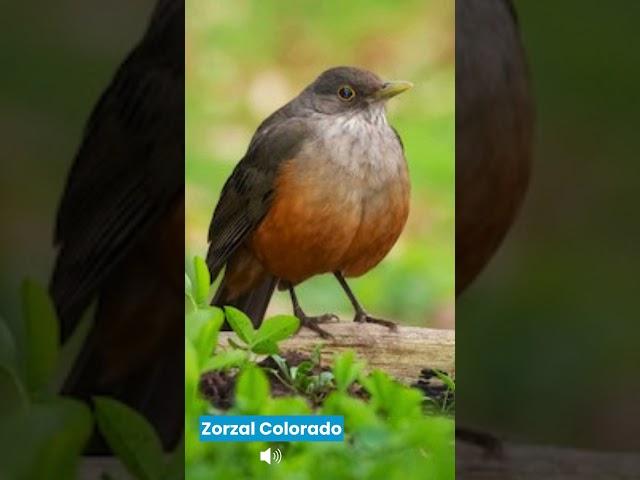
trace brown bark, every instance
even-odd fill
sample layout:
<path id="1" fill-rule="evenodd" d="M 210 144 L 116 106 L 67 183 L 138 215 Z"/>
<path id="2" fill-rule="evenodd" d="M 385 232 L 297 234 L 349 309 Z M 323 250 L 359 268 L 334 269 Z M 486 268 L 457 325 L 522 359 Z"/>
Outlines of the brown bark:
<path id="1" fill-rule="evenodd" d="M 452 376 L 455 372 L 455 332 L 451 330 L 439 330 L 416 327 L 398 326 L 397 332 L 380 325 L 348 322 L 322 324 L 322 329 L 333 335 L 332 339 L 322 339 L 313 331 L 303 328 L 295 336 L 280 343 L 281 351 L 291 350 L 306 353 L 312 352 L 317 344 L 323 344 L 321 351 L 323 362 L 329 363 L 334 354 L 347 350 L 353 350 L 361 360 L 365 360 L 369 369 L 381 369 L 404 383 L 410 384 L 416 382 L 420 376 L 420 371 L 425 368 L 438 369 L 446 372 Z M 221 332 L 219 340 L 220 344 L 227 345 L 227 339 L 235 335 L 229 332 Z"/>

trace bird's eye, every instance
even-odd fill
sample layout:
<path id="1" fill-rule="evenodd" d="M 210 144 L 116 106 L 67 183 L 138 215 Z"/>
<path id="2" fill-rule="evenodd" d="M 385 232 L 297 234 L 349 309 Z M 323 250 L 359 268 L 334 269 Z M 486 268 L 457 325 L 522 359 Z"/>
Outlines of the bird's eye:
<path id="1" fill-rule="evenodd" d="M 337 94 L 342 101 L 348 101 L 346 102 L 353 100 L 354 97 L 355 99 L 355 92 L 350 86 L 346 85 L 345 86 L 341 86 L 338 90 Z"/>

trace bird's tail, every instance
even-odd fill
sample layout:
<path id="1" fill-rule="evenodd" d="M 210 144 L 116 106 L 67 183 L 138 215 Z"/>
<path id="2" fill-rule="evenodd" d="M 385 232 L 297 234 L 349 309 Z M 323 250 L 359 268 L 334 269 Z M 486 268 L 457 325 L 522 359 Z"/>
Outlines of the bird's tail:
<path id="1" fill-rule="evenodd" d="M 179 443 L 184 425 L 184 353 L 182 344 L 175 340 L 184 332 L 184 310 L 183 297 L 173 284 L 142 258 L 136 259 L 121 266 L 113 277 L 103 285 L 96 303 L 94 324 L 63 387 L 63 393 L 91 403 L 94 396 L 105 396 L 119 400 L 140 413 L 155 427 L 165 449 L 171 450 Z M 103 455 L 109 452 L 103 438 L 96 431 L 87 447 L 87 453 Z M 177 272 L 172 266 L 172 280 L 177 278 Z"/>
<path id="2" fill-rule="evenodd" d="M 211 304 L 219 307 L 232 306 L 244 312 L 252 321 L 253 325 L 257 328 L 261 323 L 263 319 L 278 281 L 275 277 L 269 275 L 262 280 L 258 285 L 239 297 L 235 298 L 229 298 L 225 283 L 224 277 L 214 296 Z"/>

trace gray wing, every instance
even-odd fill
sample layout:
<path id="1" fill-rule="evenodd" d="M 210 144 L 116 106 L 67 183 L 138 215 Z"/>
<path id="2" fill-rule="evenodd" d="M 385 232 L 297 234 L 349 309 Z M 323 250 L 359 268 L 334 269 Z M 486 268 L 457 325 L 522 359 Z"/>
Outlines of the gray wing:
<path id="1" fill-rule="evenodd" d="M 183 190 L 183 99 L 184 92 L 183 63 L 177 58 L 166 58 L 166 51 L 157 56 L 142 43 L 123 63 L 97 104 L 87 124 L 83 141 L 72 166 L 58 212 L 55 241 L 59 249 L 50 289 L 63 324 L 65 337 L 107 277 L 141 237 L 170 207 Z"/>
<path id="2" fill-rule="evenodd" d="M 398 132 L 395 127 L 391 126 L 391 128 L 401 147 L 402 152 L 404 153 L 405 149 L 404 148 L 404 144 Z"/>
<path id="3" fill-rule="evenodd" d="M 209 231 L 209 250 L 207 256 L 207 261 L 213 282 L 235 250 L 241 245 L 260 223 L 268 211 L 273 197 L 275 181 L 280 167 L 285 161 L 294 158 L 301 147 L 309 131 L 299 118 L 287 118 L 288 107 L 284 107 L 269 118 L 260 126 L 251 143 L 247 153 L 235 168 L 223 187 L 220 198 L 214 212 Z"/>

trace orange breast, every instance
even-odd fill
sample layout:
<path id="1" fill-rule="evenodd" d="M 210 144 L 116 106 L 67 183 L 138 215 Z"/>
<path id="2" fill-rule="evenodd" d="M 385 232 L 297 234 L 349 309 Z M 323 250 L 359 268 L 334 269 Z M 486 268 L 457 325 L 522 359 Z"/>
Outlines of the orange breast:
<path id="1" fill-rule="evenodd" d="M 251 238 L 250 245 L 253 252 L 269 272 L 280 278 L 296 284 L 314 275 L 342 270 L 348 276 L 363 274 L 382 260 L 396 241 L 405 223 L 408 212 L 408 181 L 406 174 L 398 181 L 390 182 L 387 188 L 370 191 L 362 180 L 357 182 L 338 176 L 321 162 L 300 172 L 300 164 L 291 161 L 283 167 L 276 184 L 276 193 L 270 210 Z"/>
<path id="2" fill-rule="evenodd" d="M 340 192 L 341 188 L 311 174 L 301 175 L 295 171 L 296 164 L 290 163 L 284 166 L 276 184 L 276 194 L 269 212 L 251 238 L 251 247 L 256 256 L 273 275 L 296 284 L 314 275 L 334 271 L 347 250 L 359 223 L 360 217 L 359 205 L 355 201 L 351 201 Z"/>
<path id="3" fill-rule="evenodd" d="M 346 277 L 357 277 L 367 272 L 377 265 L 389 252 L 399 237 L 405 225 L 409 211 L 409 184 L 406 176 L 389 185 L 384 191 L 373 193 L 363 200 L 363 207 L 360 224 L 349 247 L 340 263 L 339 269 Z"/>

